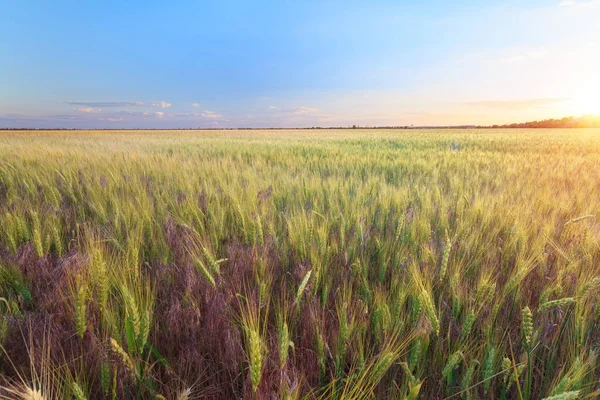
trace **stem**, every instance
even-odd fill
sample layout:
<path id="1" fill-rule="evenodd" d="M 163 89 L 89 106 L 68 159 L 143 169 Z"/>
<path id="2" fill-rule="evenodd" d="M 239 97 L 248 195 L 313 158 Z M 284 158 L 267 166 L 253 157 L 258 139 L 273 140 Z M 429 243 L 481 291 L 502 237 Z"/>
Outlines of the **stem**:
<path id="1" fill-rule="evenodd" d="M 528 400 L 531 398 L 532 378 L 532 373 L 531 356 L 530 345 L 528 344 L 526 345 L 527 353 L 527 379 L 525 395 L 525 399 Z"/>

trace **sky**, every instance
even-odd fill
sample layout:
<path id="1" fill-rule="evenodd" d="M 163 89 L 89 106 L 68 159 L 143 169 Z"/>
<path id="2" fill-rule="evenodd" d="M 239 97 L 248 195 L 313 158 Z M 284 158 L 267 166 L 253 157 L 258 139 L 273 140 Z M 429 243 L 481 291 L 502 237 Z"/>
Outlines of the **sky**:
<path id="1" fill-rule="evenodd" d="M 194 128 L 428 125 L 497 124 L 600 113 L 600 0 L 408 1 L 311 1 L 244 1 L 234 0 L 208 1 L 22 1 L 0 0 L 0 128 Z"/>

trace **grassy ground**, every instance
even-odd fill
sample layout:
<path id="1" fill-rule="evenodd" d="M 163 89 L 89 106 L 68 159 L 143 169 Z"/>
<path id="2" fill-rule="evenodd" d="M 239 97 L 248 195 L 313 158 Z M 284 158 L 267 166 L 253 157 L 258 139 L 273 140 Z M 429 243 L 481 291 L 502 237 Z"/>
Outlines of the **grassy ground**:
<path id="1" fill-rule="evenodd" d="M 600 324 L 600 130 L 381 130 L 308 131 L 38 132 L 0 132 L 0 367 L 0 397 L 33 399 L 222 398 L 421 398 L 572 399 L 598 396 Z"/>

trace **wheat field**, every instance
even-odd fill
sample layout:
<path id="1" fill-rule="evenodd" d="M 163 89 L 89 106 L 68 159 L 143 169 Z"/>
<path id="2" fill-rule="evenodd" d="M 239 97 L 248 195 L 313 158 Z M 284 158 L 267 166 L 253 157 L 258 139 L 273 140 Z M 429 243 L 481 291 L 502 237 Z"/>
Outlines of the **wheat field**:
<path id="1" fill-rule="evenodd" d="M 568 399 L 599 397 L 600 293 L 600 130 L 352 130 L 158 131 L 0 131 L 0 398 L 15 399 L 272 399 Z"/>

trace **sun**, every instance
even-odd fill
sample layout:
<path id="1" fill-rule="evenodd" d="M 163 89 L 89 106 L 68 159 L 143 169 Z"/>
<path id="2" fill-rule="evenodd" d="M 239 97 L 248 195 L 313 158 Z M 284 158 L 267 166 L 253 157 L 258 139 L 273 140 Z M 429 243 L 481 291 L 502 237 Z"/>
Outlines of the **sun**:
<path id="1" fill-rule="evenodd" d="M 564 102 L 562 107 L 565 113 L 572 116 L 591 115 L 600 115 L 600 91 L 595 92 L 586 90 L 585 93 L 580 93 L 573 95 L 570 99 Z"/>
<path id="2" fill-rule="evenodd" d="M 574 99 L 574 104 L 575 108 L 579 110 L 579 114 L 589 114 L 600 115 L 600 93 L 597 93 L 593 95 L 587 95 L 582 97 L 578 99 Z"/>

